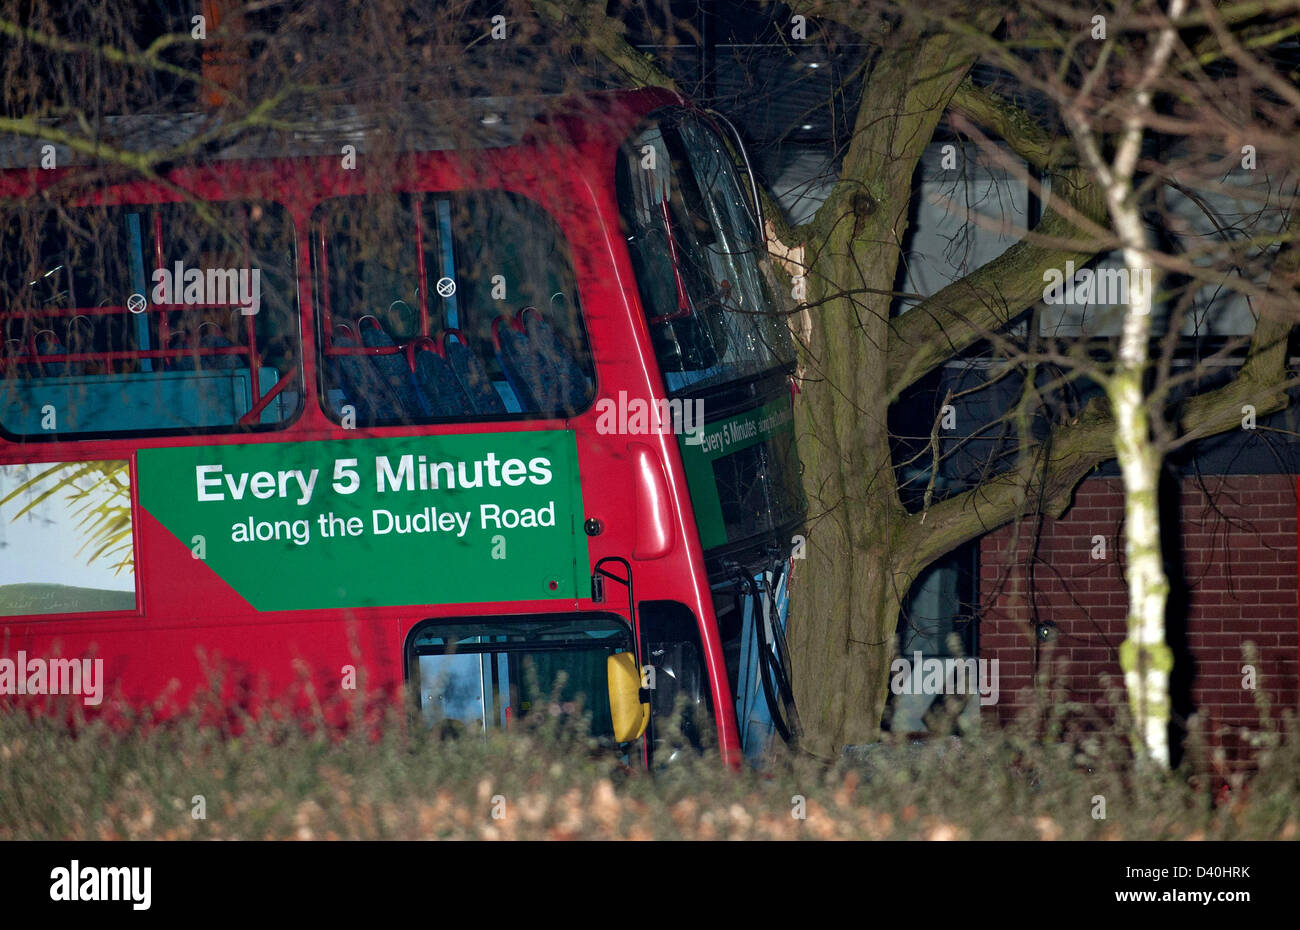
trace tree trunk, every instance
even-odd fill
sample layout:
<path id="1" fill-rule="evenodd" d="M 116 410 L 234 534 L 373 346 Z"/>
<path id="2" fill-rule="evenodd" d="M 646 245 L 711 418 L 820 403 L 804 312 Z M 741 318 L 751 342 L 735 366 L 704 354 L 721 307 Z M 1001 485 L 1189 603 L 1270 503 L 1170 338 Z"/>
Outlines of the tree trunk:
<path id="1" fill-rule="evenodd" d="M 1116 227 L 1133 246 L 1124 250 L 1131 300 L 1125 316 L 1117 368 L 1106 384 L 1116 423 L 1115 446 L 1125 491 L 1125 545 L 1129 608 L 1127 636 L 1119 651 L 1133 718 L 1135 750 L 1144 750 L 1149 759 L 1166 768 L 1169 764 L 1168 726 L 1170 715 L 1169 680 L 1173 654 L 1165 642 L 1165 620 L 1169 591 L 1161 547 L 1158 489 L 1162 455 L 1153 440 L 1144 380 L 1148 362 L 1153 296 L 1151 283 L 1142 284 L 1144 259 L 1140 249 L 1147 238 L 1138 209 L 1125 195 L 1115 209 Z"/>
<path id="2" fill-rule="evenodd" d="M 843 159 L 841 179 L 813 221 L 817 234 L 808 247 L 807 297 L 816 310 L 802 397 L 796 407 L 796 427 L 810 509 L 808 552 L 791 608 L 790 645 L 805 750 L 828 758 L 844 746 L 878 739 L 901 602 L 913 577 L 910 557 L 897 544 L 909 518 L 898 496 L 887 423 L 888 399 L 896 394 L 889 367 L 891 294 L 907 229 L 914 171 L 947 105 L 975 58 L 957 38 L 905 29 L 894 35 L 870 74 L 875 92 L 865 95 L 856 117 L 853 139 Z M 979 20 L 990 29 L 1001 14 L 984 12 Z"/>
<path id="3" fill-rule="evenodd" d="M 1129 605 L 1127 636 L 1120 649 L 1120 664 L 1123 671 L 1133 717 L 1135 751 L 1143 749 L 1151 760 L 1167 768 L 1169 762 L 1168 727 L 1170 712 L 1168 677 L 1172 667 L 1172 654 L 1165 642 L 1165 615 L 1170 587 L 1162 563 L 1158 495 L 1158 480 L 1162 458 L 1149 439 L 1149 420 L 1141 382 L 1143 366 L 1126 368 L 1114 374 L 1109 392 L 1117 421 L 1116 448 L 1125 491 L 1125 544 Z"/>
<path id="4" fill-rule="evenodd" d="M 795 690 L 803 731 L 803 748 L 817 756 L 832 757 L 841 745 L 867 742 L 876 738 L 902 592 L 898 591 L 891 565 L 895 552 L 890 531 L 904 515 L 897 497 L 883 412 L 857 410 L 852 398 L 884 397 L 885 365 L 876 345 L 884 338 L 885 314 L 868 314 L 841 297 L 821 304 L 819 319 L 851 320 L 859 310 L 861 327 L 839 326 L 836 338 L 817 338 L 830 327 L 820 325 L 814 332 L 816 375 L 805 382 L 796 412 L 801 456 L 810 509 L 807 555 L 797 589 L 790 635 Z M 878 276 L 893 274 L 889 258 L 885 257 Z M 835 250 L 852 247 L 842 237 Z M 844 281 L 846 277 L 834 273 L 829 280 Z M 798 670 L 816 670 L 815 674 L 798 674 Z"/>
<path id="5" fill-rule="evenodd" d="M 1155 85 L 1172 53 L 1178 37 L 1172 22 L 1183 14 L 1187 0 L 1169 0 L 1168 21 L 1161 29 L 1136 86 L 1112 164 L 1108 167 L 1084 117 L 1073 118 L 1085 151 L 1105 189 L 1108 209 L 1123 250 L 1130 300 L 1124 318 L 1116 369 L 1104 383 L 1116 421 L 1115 447 L 1125 490 L 1125 540 L 1129 596 L 1128 634 L 1119 652 L 1133 716 L 1134 749 L 1163 768 L 1169 765 L 1168 725 L 1170 716 L 1169 675 L 1173 665 L 1172 654 L 1165 642 L 1165 620 L 1169 591 L 1161 550 L 1158 485 L 1163 453 L 1153 435 L 1145 378 L 1150 359 L 1151 319 L 1154 298 L 1153 269 L 1145 254 L 1150 240 L 1133 184 Z"/>
<path id="6" fill-rule="evenodd" d="M 790 643 L 795 674 L 794 683 L 803 731 L 802 749 L 822 758 L 832 758 L 844 744 L 862 744 L 876 739 L 887 692 L 880 684 L 888 680 L 888 666 L 892 658 L 894 627 L 902 603 L 888 571 L 889 543 L 883 538 L 864 548 L 856 548 L 843 519 L 824 520 L 809 540 L 808 557 L 822 563 L 814 585 L 800 585 L 797 620 L 791 624 Z"/>

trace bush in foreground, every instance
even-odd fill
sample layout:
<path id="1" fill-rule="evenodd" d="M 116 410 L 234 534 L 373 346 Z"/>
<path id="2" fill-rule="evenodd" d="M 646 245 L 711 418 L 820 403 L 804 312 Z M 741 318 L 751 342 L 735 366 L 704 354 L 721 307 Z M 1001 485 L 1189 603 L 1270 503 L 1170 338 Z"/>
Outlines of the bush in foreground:
<path id="1" fill-rule="evenodd" d="M 1256 770 L 1227 792 L 1213 780 L 1202 753 L 1189 752 L 1184 766 L 1172 773 L 1147 772 L 1131 764 L 1123 740 L 1096 729 L 1025 725 L 975 736 L 928 741 L 886 740 L 833 765 L 789 755 L 773 759 L 762 773 L 726 770 L 713 754 L 684 753 L 653 775 L 627 769 L 585 737 L 581 726 L 540 723 L 507 735 L 445 737 L 445 731 L 394 716 L 377 727 L 345 734 L 325 728 L 306 728 L 265 713 L 234 728 L 199 725 L 193 717 L 152 725 L 61 720 L 7 709 L 0 711 L 0 839 L 1109 839 L 1292 839 L 1300 835 L 1300 754 L 1293 720 L 1261 738 Z"/>

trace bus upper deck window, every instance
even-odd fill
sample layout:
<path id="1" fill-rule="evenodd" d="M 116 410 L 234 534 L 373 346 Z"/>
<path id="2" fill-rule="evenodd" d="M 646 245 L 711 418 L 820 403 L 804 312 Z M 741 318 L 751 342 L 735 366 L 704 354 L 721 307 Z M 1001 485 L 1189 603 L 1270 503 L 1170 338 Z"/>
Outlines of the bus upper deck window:
<path id="1" fill-rule="evenodd" d="M 0 321 L 6 350 L 0 362 L 0 429 L 12 436 L 47 437 L 227 430 L 284 424 L 299 410 L 298 363 L 300 357 L 293 227 L 286 211 L 276 204 L 259 202 L 172 203 L 96 207 L 17 205 L 7 218 L 0 260 Z"/>
<path id="2" fill-rule="evenodd" d="M 313 213 L 312 238 L 324 405 L 337 418 L 350 406 L 359 425 L 505 418 L 570 416 L 588 407 L 594 395 L 594 378 L 568 248 L 557 226 L 541 208 L 525 198 L 502 191 L 371 195 L 331 198 Z"/>
<path id="3" fill-rule="evenodd" d="M 705 388 L 789 365 L 793 358 L 793 345 L 766 259 L 763 239 L 744 200 L 740 178 L 718 135 L 690 116 L 674 113 L 649 121 L 627 141 L 617 167 L 616 183 L 621 215 L 633 269 L 662 370 L 671 392 Z"/>

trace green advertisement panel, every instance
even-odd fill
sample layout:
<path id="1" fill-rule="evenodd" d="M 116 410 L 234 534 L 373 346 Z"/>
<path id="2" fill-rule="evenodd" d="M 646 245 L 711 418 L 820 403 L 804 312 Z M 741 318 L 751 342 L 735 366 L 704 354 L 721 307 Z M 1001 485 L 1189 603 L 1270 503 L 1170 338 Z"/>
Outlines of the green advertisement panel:
<path id="1" fill-rule="evenodd" d="M 137 473 L 140 504 L 255 608 L 261 611 L 571 598 L 587 593 L 588 560 L 575 439 L 573 431 L 527 431 L 506 433 L 150 449 L 138 452 Z"/>

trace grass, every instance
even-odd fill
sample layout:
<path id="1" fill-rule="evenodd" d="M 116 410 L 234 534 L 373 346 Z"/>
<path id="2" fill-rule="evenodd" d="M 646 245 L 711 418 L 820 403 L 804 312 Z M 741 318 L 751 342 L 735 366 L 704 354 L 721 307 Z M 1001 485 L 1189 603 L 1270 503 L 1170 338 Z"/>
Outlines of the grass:
<path id="1" fill-rule="evenodd" d="M 1063 706 L 985 735 L 920 742 L 886 739 L 832 765 L 797 756 L 775 757 L 764 772 L 726 770 L 712 754 L 688 754 L 654 774 L 628 770 L 573 727 L 547 719 L 507 736 L 440 738 L 415 721 L 391 714 L 378 725 L 341 730 L 299 724 L 272 713 L 235 719 L 234 725 L 200 725 L 203 711 L 162 723 L 103 716 L 91 721 L 5 708 L 0 714 L 0 839 L 969 839 L 1300 839 L 1300 744 L 1294 720 L 1256 734 L 1259 752 L 1252 776 L 1232 776 L 1234 788 L 1225 798 L 1213 776 L 1214 760 L 1196 734 L 1183 766 L 1169 774 L 1135 768 L 1122 739 L 1083 721 L 1078 708 Z"/>

